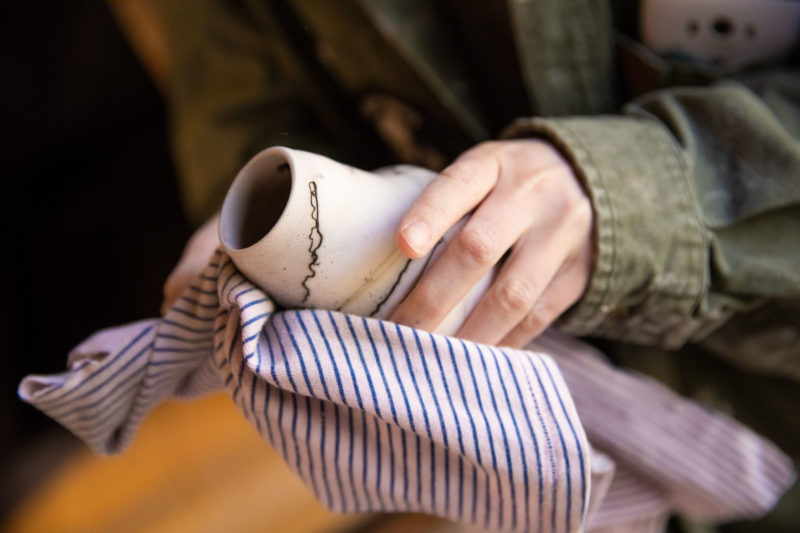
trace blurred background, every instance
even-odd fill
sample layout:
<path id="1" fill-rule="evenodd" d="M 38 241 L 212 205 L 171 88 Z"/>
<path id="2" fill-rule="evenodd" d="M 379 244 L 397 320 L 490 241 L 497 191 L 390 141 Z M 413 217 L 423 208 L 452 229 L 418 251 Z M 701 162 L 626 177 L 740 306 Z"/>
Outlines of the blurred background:
<path id="1" fill-rule="evenodd" d="M 68 3 L 3 1 L 0 16 L 0 105 L 2 132 L 0 155 L 2 238 L 5 250 L 0 277 L 0 320 L 6 365 L 0 390 L 0 512 L 4 516 L 79 446 L 64 430 L 16 398 L 16 386 L 24 374 L 62 371 L 70 348 L 97 329 L 157 314 L 161 298 L 161 285 L 178 257 L 189 231 L 181 211 L 175 174 L 170 160 L 163 98 L 118 25 L 113 3 L 81 0 Z"/>
<path id="2" fill-rule="evenodd" d="M 337 516 L 325 511 L 282 461 L 244 420 L 224 393 L 188 404 L 168 403 L 155 410 L 146 421 L 130 449 L 117 458 L 97 458 L 65 430 L 16 398 L 16 386 L 25 374 L 62 372 L 69 349 L 98 329 L 158 315 L 164 280 L 178 259 L 191 230 L 180 205 L 177 180 L 170 155 L 164 96 L 169 60 L 150 0 L 78 0 L 58 2 L 0 0 L 0 111 L 1 115 L 0 172 L 4 189 L 0 211 L 5 252 L 0 271 L 0 318 L 6 366 L 0 377 L 0 530 L 11 532 L 215 532 L 219 531 L 336 532 L 454 531 L 453 525 L 420 516 L 385 517 L 361 515 Z"/>

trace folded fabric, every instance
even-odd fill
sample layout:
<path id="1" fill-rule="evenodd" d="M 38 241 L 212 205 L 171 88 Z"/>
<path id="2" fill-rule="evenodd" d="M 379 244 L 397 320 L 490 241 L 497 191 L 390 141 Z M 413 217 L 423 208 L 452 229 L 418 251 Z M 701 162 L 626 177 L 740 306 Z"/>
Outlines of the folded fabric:
<path id="1" fill-rule="evenodd" d="M 77 347 L 68 359 L 69 371 L 58 376 L 29 376 L 20 384 L 19 395 L 64 425 L 99 453 L 119 453 L 131 440 L 139 424 L 153 407 L 168 397 L 193 397 L 225 387 L 242 412 L 329 508 L 338 511 L 413 511 L 429 513 L 484 529 L 557 532 L 624 527 L 626 531 L 659 531 L 673 510 L 711 521 L 756 516 L 770 509 L 793 480 L 792 464 L 777 448 L 731 419 L 696 406 L 649 379 L 614 368 L 588 345 L 550 333 L 536 344 L 549 354 L 488 346 L 432 334 L 383 321 L 319 310 L 277 311 L 268 296 L 242 276 L 224 253 L 218 250 L 200 278 L 163 317 L 99 332 Z M 607 454 L 590 448 L 586 435 Z"/>

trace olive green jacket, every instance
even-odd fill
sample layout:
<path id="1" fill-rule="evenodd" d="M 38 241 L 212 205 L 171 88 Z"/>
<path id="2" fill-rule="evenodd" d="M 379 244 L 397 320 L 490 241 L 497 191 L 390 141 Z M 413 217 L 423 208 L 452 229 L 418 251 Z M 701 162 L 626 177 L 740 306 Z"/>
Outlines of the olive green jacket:
<path id="1" fill-rule="evenodd" d="M 800 456 L 800 98 L 800 72 L 789 62 L 736 74 L 666 63 L 614 30 L 615 12 L 611 0 L 509 0 L 508 8 L 521 78 L 533 116 L 518 117 L 500 134 L 504 137 L 537 136 L 549 140 L 567 156 L 593 199 L 597 258 L 586 295 L 560 320 L 560 328 L 572 334 L 597 338 L 619 362 L 658 375 L 680 390 L 730 412 L 773 439 L 796 459 Z M 191 4 L 163 1 L 161 7 L 175 58 L 170 92 L 175 148 L 187 210 L 197 222 L 217 209 L 231 179 L 250 155 L 277 143 L 315 151 L 365 167 L 403 161 L 438 168 L 470 145 L 497 136 L 492 102 L 483 99 L 444 14 L 432 0 L 220 0 Z M 778 523 L 800 523 L 799 510 L 778 510 Z M 638 97 L 626 103 L 632 84 Z"/>

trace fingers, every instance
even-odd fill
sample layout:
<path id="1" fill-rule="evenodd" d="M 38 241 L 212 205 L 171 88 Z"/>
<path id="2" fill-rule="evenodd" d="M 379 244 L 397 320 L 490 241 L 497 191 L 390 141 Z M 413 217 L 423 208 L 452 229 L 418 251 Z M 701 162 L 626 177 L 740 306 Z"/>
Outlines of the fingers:
<path id="1" fill-rule="evenodd" d="M 401 323 L 428 330 L 434 329 L 466 294 L 501 258 L 510 247 L 529 226 L 531 217 L 530 213 L 522 207 L 522 202 L 513 202 L 507 193 L 500 192 L 487 199 L 458 233 L 401 304 L 393 312 L 391 319 Z"/>
<path id="2" fill-rule="evenodd" d="M 552 278 L 556 275 L 568 252 L 563 239 L 555 238 L 557 230 L 553 219 L 545 221 L 541 221 L 515 248 L 487 292 L 480 300 L 458 332 L 458 336 L 479 342 L 496 343 L 504 337 L 517 323 L 521 321 L 539 299 Z"/>
<path id="3" fill-rule="evenodd" d="M 516 153 L 520 148 L 531 149 L 528 145 L 523 146 L 513 145 L 510 158 L 506 150 L 498 150 L 498 145 L 489 143 L 468 152 L 449 167 L 445 175 L 473 176 L 473 172 L 492 171 L 494 175 L 470 177 L 470 198 L 461 198 L 466 178 L 455 185 L 451 178 L 434 180 L 424 196 L 410 211 L 408 216 L 426 216 L 436 218 L 423 208 L 437 202 L 442 206 L 435 213 L 449 212 L 449 217 L 437 218 L 450 223 L 450 218 L 462 215 L 460 211 L 474 204 L 473 193 L 486 195 L 477 209 L 412 291 L 389 318 L 398 322 L 428 330 L 434 329 L 464 296 L 533 225 L 548 228 L 546 221 L 554 219 L 560 211 L 558 203 L 553 198 L 566 168 L 560 158 L 554 159 L 558 164 L 540 167 L 553 161 L 543 158 L 532 165 Z M 484 191 L 490 184 L 492 189 Z"/>
<path id="4" fill-rule="evenodd" d="M 432 182 L 405 217 L 398 233 L 398 246 L 412 258 L 426 253 L 447 229 L 471 209 L 476 210 L 389 318 L 394 321 L 432 331 L 474 285 L 510 251 L 510 255 L 498 272 L 494 283 L 477 304 L 457 335 L 475 341 L 519 346 L 528 342 L 580 298 L 588 281 L 592 259 L 592 213 L 590 203 L 570 166 L 552 146 L 539 140 L 486 143 L 465 153 Z"/>
<path id="5" fill-rule="evenodd" d="M 491 143 L 484 143 L 463 154 L 431 181 L 400 222 L 397 243 L 400 250 L 409 257 L 415 259 L 427 254 L 444 233 L 466 214 L 477 206 L 495 185 L 500 171 L 498 161 L 492 154 Z"/>
<path id="6" fill-rule="evenodd" d="M 498 274 L 494 283 L 476 306 L 458 333 L 462 337 L 480 342 L 496 344 L 527 318 L 533 308 L 542 304 L 544 296 L 555 278 L 565 271 L 571 271 L 571 265 L 576 259 L 583 260 L 583 248 L 590 250 L 591 211 L 588 204 L 579 197 L 565 196 L 561 193 L 561 182 L 564 176 L 555 176 L 552 180 L 542 179 L 530 206 L 538 215 L 531 227 L 518 243 Z M 563 310 L 573 303 L 582 292 L 582 286 L 576 296 L 568 302 L 564 302 Z"/>
<path id="7" fill-rule="evenodd" d="M 484 200 L 402 303 L 395 309 L 389 319 L 426 330 L 433 330 L 464 296 L 501 258 L 514 243 L 529 227 L 533 218 L 528 197 L 534 187 L 522 186 L 508 174 L 511 167 L 500 165 L 491 145 L 480 145 L 461 157 L 433 181 L 407 215 L 406 219 L 424 220 L 436 229 L 436 239 L 469 210 L 482 194 Z"/>
<path id="8" fill-rule="evenodd" d="M 540 334 L 548 327 L 574 303 L 579 299 L 585 290 L 591 269 L 589 260 L 582 257 L 569 262 L 566 268 L 559 271 L 541 295 L 526 314 L 505 337 L 494 344 L 516 348 L 523 347 Z"/>

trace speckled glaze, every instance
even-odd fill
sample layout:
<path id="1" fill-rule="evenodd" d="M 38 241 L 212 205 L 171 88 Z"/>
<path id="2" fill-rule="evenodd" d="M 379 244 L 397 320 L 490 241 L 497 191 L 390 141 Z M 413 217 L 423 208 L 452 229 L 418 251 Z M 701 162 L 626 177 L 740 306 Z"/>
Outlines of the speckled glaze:
<path id="1" fill-rule="evenodd" d="M 402 216 L 436 173 L 419 167 L 403 165 L 367 172 L 312 153 L 273 146 L 257 155 L 237 175 L 224 201 L 220 222 L 220 240 L 234 263 L 249 279 L 262 288 L 278 303 L 285 307 L 330 309 L 365 316 L 384 318 L 411 289 L 425 268 L 463 224 L 463 220 L 451 229 L 428 256 L 412 261 L 400 253 L 395 244 L 395 233 Z M 453 334 L 491 281 L 490 272 L 462 301 L 435 331 L 445 334 Z"/>

